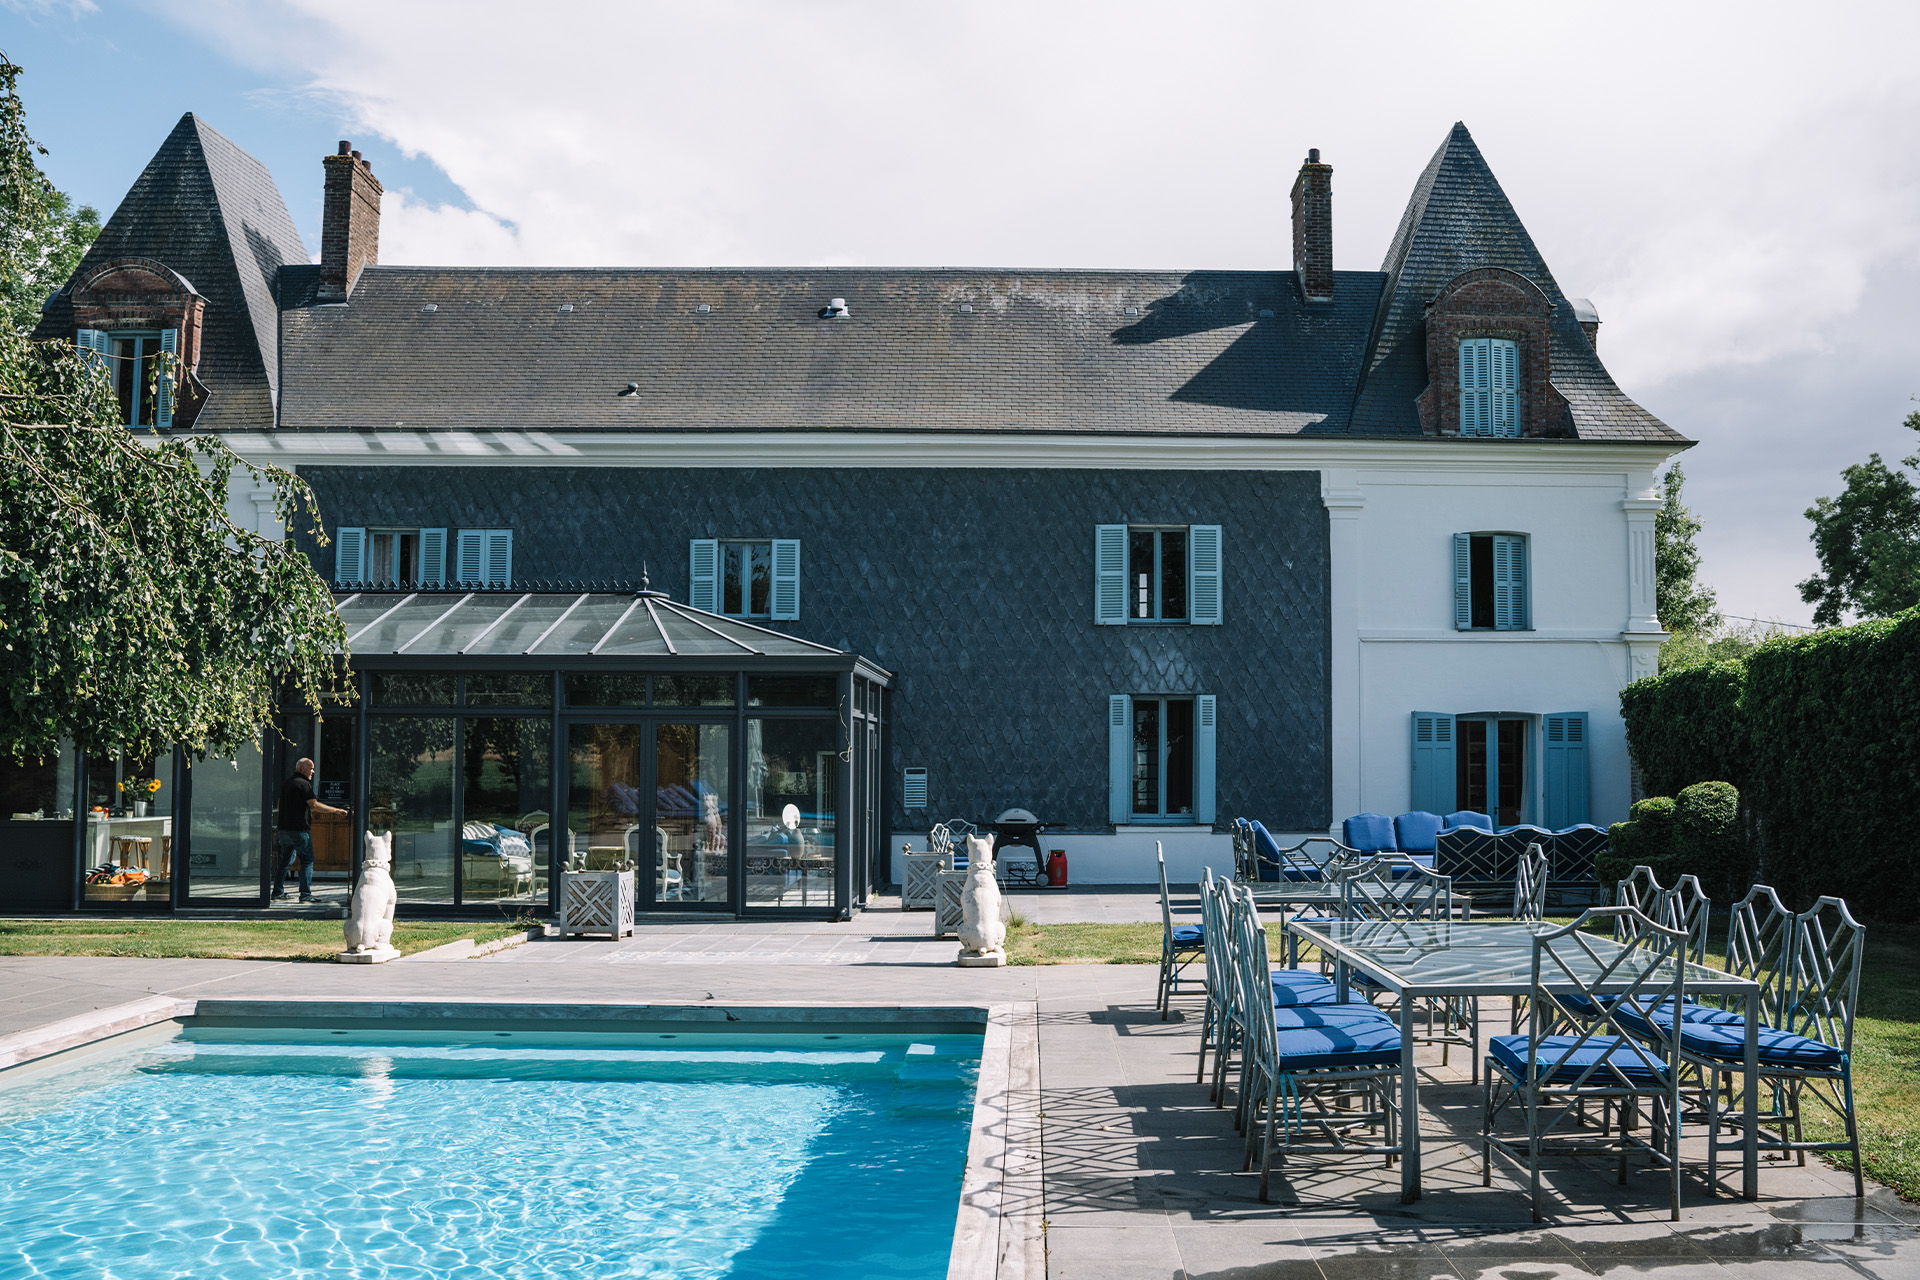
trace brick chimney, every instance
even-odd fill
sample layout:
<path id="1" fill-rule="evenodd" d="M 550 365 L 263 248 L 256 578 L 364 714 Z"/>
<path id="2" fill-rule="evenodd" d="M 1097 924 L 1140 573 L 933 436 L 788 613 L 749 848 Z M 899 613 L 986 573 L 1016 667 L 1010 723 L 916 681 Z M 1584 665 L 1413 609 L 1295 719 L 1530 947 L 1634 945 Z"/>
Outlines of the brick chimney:
<path id="1" fill-rule="evenodd" d="M 383 187 L 372 174 L 370 164 L 343 139 L 336 154 L 323 157 L 325 177 L 320 275 L 317 297 L 324 301 L 346 301 L 364 266 L 377 263 L 380 204 Z"/>
<path id="2" fill-rule="evenodd" d="M 1331 212 L 1331 166 L 1320 161 L 1318 148 L 1310 150 L 1292 189 L 1294 267 L 1301 294 L 1308 302 L 1332 302 L 1334 281 L 1332 259 Z"/>

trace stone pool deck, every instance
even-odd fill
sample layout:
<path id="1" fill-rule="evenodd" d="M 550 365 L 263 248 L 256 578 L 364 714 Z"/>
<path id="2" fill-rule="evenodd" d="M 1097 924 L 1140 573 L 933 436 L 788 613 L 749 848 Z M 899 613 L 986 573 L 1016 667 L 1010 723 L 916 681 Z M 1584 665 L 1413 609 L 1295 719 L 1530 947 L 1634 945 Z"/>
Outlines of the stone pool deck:
<path id="1" fill-rule="evenodd" d="M 646 922 L 637 937 L 616 942 L 535 941 L 478 959 L 419 959 L 378 966 L 180 960 L 0 958 L 0 1038 L 157 995 L 205 999 L 785 1005 L 1016 1005 L 1037 1054 L 1014 1140 L 1040 1150 L 1040 1176 L 1015 1183 L 1016 1212 L 1037 1227 L 1034 1239 L 1006 1259 L 1003 1275 L 1230 1280 L 1532 1280 L 1616 1272 L 1744 1280 L 1920 1280 L 1920 1210 L 1871 1185 L 1864 1203 L 1852 1199 L 1850 1177 L 1825 1167 L 1762 1162 L 1760 1201 L 1749 1203 L 1689 1176 L 1683 1221 L 1667 1222 L 1662 1180 L 1637 1171 L 1622 1188 L 1602 1169 L 1564 1162 L 1548 1174 L 1559 1199 L 1549 1222 L 1536 1227 L 1512 1172 L 1496 1168 L 1492 1188 L 1481 1188 L 1477 1152 L 1463 1140 L 1477 1129 L 1481 1089 L 1468 1083 L 1461 1054 L 1443 1068 L 1434 1049 L 1423 1086 L 1427 1195 L 1413 1206 L 1399 1204 L 1398 1175 L 1364 1158 L 1298 1157 L 1276 1181 L 1276 1204 L 1260 1204 L 1254 1175 L 1238 1173 L 1240 1144 L 1228 1113 L 1214 1109 L 1193 1077 L 1198 1026 L 1186 1018 L 1162 1022 L 1152 1008 L 1151 966 L 1050 966 L 964 971 L 951 966 L 955 943 L 927 938 L 927 914 L 885 906 L 844 924 Z M 1158 919 L 1155 893 L 1118 890 L 1015 896 L 1016 908 L 1038 921 Z M 1488 1010 L 1484 1022 L 1504 1030 L 1505 1011 Z"/>

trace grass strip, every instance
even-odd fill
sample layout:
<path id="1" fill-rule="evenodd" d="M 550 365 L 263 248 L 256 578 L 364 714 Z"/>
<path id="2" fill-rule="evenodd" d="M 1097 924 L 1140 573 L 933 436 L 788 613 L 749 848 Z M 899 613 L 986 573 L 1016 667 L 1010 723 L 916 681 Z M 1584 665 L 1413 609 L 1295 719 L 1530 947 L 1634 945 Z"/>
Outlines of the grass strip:
<path id="1" fill-rule="evenodd" d="M 222 921 L 162 919 L 96 920 L 0 920 L 0 956 L 102 956 L 147 958 L 205 958 L 316 961 L 329 959 L 344 948 L 341 920 L 323 919 Z M 426 921 L 399 920 L 395 923 L 392 942 L 405 955 L 464 938 L 482 944 L 527 930 L 527 922 L 506 920 Z"/>

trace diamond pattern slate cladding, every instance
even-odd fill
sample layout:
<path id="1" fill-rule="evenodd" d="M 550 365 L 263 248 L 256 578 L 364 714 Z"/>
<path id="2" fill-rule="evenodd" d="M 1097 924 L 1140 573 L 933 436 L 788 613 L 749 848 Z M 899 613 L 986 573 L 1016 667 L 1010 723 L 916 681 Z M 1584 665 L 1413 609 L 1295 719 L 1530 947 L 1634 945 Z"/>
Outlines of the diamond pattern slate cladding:
<path id="1" fill-rule="evenodd" d="M 1107 811 L 1106 697 L 1114 692 L 1218 695 L 1218 813 L 1257 815 L 1276 829 L 1324 828 L 1329 822 L 1328 530 L 1317 473 L 1074 471 L 1069 470 L 446 468 L 303 467 L 331 526 L 509 527 L 514 530 L 516 571 L 523 579 L 638 579 L 643 562 L 655 588 L 686 601 L 690 539 L 798 537 L 802 541 L 801 621 L 773 628 L 859 652 L 896 673 L 887 768 L 894 783 L 908 764 L 930 768 L 929 816 L 987 820 L 1011 805 L 1030 808 L 1052 827 L 1104 830 Z M 1093 624 L 1093 527 L 1111 522 L 1223 525 L 1226 619 L 1220 627 L 1100 627 Z M 891 830 L 923 826 L 895 801 Z M 318 551 L 315 563 L 330 574 L 331 550 Z"/>

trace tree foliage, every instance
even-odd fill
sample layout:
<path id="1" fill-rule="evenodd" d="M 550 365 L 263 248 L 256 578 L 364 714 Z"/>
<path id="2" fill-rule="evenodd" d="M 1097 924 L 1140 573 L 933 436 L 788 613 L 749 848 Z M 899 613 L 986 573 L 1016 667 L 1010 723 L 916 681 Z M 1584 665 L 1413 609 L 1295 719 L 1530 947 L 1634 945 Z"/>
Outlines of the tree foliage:
<path id="1" fill-rule="evenodd" d="M 1701 557 L 1694 541 L 1703 524 L 1681 501 L 1685 476 L 1677 461 L 1669 467 L 1663 478 L 1663 504 L 1655 516 L 1655 562 L 1656 614 L 1665 630 L 1678 633 L 1701 633 L 1713 630 L 1721 622 L 1715 593 L 1696 580 Z"/>
<path id="2" fill-rule="evenodd" d="M 1815 606 L 1814 621 L 1822 626 L 1839 626 L 1844 611 L 1861 618 L 1886 618 L 1920 603 L 1920 490 L 1906 472 L 1888 467 L 1876 451 L 1867 462 L 1847 467 L 1842 474 L 1846 486 L 1838 498 L 1821 497 L 1804 513 L 1814 526 L 1811 536 L 1822 571 L 1799 584 L 1802 600 Z M 1901 460 L 1904 469 L 1920 471 L 1920 452 Z M 1920 432 L 1920 411 L 1906 417 L 1905 427 Z"/>
<path id="3" fill-rule="evenodd" d="M 78 208 L 39 171 L 35 158 L 47 152 L 32 142 L 25 131 L 23 106 L 14 88 L 21 70 L 0 54 L 0 80 L 6 87 L 0 98 L 0 136 L 6 144 L 0 155 L 0 283 L 0 306 L 10 327 L 24 335 L 36 325 L 43 300 L 67 280 L 100 230 L 99 214 L 87 205 Z"/>
<path id="4" fill-rule="evenodd" d="M 345 637 L 326 587 L 293 542 L 268 539 L 229 521 L 225 501 L 236 472 L 271 486 L 280 519 L 324 539 L 309 489 L 293 474 L 250 465 L 214 440 L 142 438 L 126 429 L 103 368 L 66 341 L 32 343 L 12 324 L 0 325 L 0 689 L 0 754 L 31 758 L 50 754 L 64 735 L 89 753 L 149 755 L 178 742 L 197 754 L 233 751 L 271 717 L 286 683 L 316 709 L 333 680 Z M 35 257 L 38 232 L 62 211 L 38 166 L 15 88 L 20 69 L 0 55 L 0 275 L 9 291 L 47 258 Z"/>

